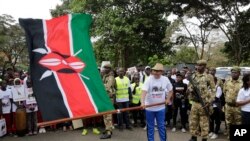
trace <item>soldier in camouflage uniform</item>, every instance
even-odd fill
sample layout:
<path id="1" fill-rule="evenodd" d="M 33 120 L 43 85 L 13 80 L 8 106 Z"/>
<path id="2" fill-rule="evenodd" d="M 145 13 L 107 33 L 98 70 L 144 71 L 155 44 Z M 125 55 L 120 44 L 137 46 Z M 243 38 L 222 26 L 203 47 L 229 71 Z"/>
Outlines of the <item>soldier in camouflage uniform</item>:
<path id="1" fill-rule="evenodd" d="M 190 132 L 192 136 L 190 140 L 188 141 L 197 141 L 197 136 L 201 134 L 202 140 L 203 141 L 207 141 L 209 130 L 209 118 L 201 104 L 194 94 L 193 91 L 193 87 L 189 82 L 188 90 L 189 94 L 189 98 L 192 102 L 192 105 L 189 119 L 191 120 L 189 122 Z M 214 99 L 215 93 L 215 85 L 212 77 L 206 73 L 205 74 L 206 62 L 205 60 L 200 60 L 198 61 L 197 62 L 197 71 L 196 73 L 192 75 L 191 79 L 198 85 L 197 87 L 200 91 L 200 95 L 206 105 L 206 106 L 211 107 L 211 108 L 208 109 L 212 109 L 211 104 Z M 201 132 L 199 130 L 200 128 Z"/>
<path id="2" fill-rule="evenodd" d="M 239 67 L 233 67 L 231 70 L 231 79 L 230 77 L 227 81 L 226 79 L 223 90 L 225 98 L 225 120 L 227 125 L 233 125 L 231 124 L 237 125 L 241 124 L 241 114 L 240 107 L 237 107 L 236 105 L 236 101 L 237 95 L 239 91 L 243 84 L 242 80 L 239 78 L 240 74 L 240 70 L 241 71 Z M 229 134 L 229 131 L 228 132 Z"/>
<path id="3" fill-rule="evenodd" d="M 110 100 L 113 102 L 115 91 L 114 87 L 115 83 L 115 79 L 113 75 L 111 70 L 111 66 L 110 64 L 106 64 L 104 67 L 104 71 L 103 78 L 104 85 L 106 89 L 108 94 L 109 94 Z M 112 114 L 108 114 L 103 116 L 105 127 L 106 130 L 105 131 L 101 136 L 100 139 L 106 139 L 111 138 L 113 125 L 112 120 Z"/>

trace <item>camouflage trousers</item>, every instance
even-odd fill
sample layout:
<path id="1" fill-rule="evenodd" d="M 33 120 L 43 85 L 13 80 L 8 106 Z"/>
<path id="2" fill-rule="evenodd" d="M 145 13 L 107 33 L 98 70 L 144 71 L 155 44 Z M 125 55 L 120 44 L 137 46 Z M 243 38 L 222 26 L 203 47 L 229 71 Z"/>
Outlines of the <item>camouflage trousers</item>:
<path id="1" fill-rule="evenodd" d="M 232 124 L 237 125 L 241 124 L 241 112 L 239 107 L 232 107 L 226 104 L 225 107 L 226 105 L 225 110 L 225 118 L 227 125 L 231 125 Z"/>
<path id="2" fill-rule="evenodd" d="M 112 115 L 113 114 L 106 114 L 108 115 L 103 115 L 104 125 L 105 123 L 105 129 L 109 131 L 112 131 L 113 126 Z"/>
<path id="3" fill-rule="evenodd" d="M 233 107 L 226 104 L 225 107 L 225 120 L 228 127 L 231 125 L 237 125 L 241 124 L 241 112 L 240 107 Z M 229 129 L 229 127 L 227 131 L 228 137 L 230 132 Z"/>
<path id="4" fill-rule="evenodd" d="M 189 120 L 189 124 L 190 132 L 192 136 L 199 136 L 199 135 L 203 138 L 208 138 L 209 128 L 209 120 L 206 114 L 204 109 L 200 103 L 194 102 L 192 104 Z"/>

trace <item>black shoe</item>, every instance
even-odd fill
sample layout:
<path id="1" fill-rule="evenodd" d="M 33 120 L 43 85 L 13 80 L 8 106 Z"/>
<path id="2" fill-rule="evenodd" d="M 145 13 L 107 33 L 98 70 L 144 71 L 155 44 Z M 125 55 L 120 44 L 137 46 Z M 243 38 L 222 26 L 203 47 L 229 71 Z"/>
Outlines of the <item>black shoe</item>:
<path id="1" fill-rule="evenodd" d="M 128 126 L 125 128 L 131 131 L 133 130 L 132 127 Z"/>
<path id="2" fill-rule="evenodd" d="M 206 138 L 202 138 L 202 141 L 207 141 L 207 139 Z"/>
<path id="3" fill-rule="evenodd" d="M 133 127 L 137 127 L 138 126 L 136 122 L 135 124 L 134 122 Z"/>
<path id="4" fill-rule="evenodd" d="M 100 138 L 101 139 L 107 139 L 111 138 L 111 134 L 110 134 L 104 133 L 106 134 L 102 134 Z"/>
<path id="5" fill-rule="evenodd" d="M 123 131 L 123 127 L 122 126 L 118 126 L 119 131 Z"/>
<path id="6" fill-rule="evenodd" d="M 197 141 L 197 137 L 194 136 L 193 135 L 189 141 Z"/>
<path id="7" fill-rule="evenodd" d="M 147 125 L 144 123 L 143 123 L 139 126 L 143 128 Z"/>

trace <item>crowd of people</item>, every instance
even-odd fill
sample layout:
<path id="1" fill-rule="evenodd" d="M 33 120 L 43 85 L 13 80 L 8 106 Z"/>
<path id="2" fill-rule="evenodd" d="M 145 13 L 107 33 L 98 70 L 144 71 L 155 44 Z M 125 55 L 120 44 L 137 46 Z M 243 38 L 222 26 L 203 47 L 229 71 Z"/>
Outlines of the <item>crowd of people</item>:
<path id="1" fill-rule="evenodd" d="M 206 141 L 209 138 L 214 139 L 218 138 L 219 132 L 221 129 L 221 122 L 225 120 L 225 134 L 229 135 L 229 125 L 234 124 L 250 124 L 250 73 L 242 74 L 239 67 L 231 68 L 231 77 L 225 80 L 215 77 L 216 69 L 212 67 L 207 68 L 207 63 L 203 60 L 199 60 L 194 70 L 184 66 L 180 71 L 176 68 L 166 70 L 162 64 L 158 63 L 153 67 L 141 65 L 137 65 L 136 71 L 131 73 L 123 68 L 112 69 L 111 64 L 106 64 L 100 70 L 100 74 L 109 97 L 115 108 L 120 109 L 131 107 L 143 106 L 142 109 L 114 114 L 110 114 L 100 117 L 83 120 L 83 126 L 82 135 L 88 135 L 88 127 L 93 127 L 93 134 L 101 134 L 100 139 L 106 139 L 111 138 L 114 128 L 119 129 L 122 133 L 125 129 L 130 131 L 134 128 L 144 128 L 147 132 L 148 141 L 154 141 L 154 131 L 158 130 L 161 141 L 167 141 L 166 127 L 170 127 L 172 132 L 176 132 L 179 128 L 183 134 L 189 130 L 191 137 L 190 141 L 197 141 L 197 136 L 202 136 L 202 141 Z M 22 73 L 11 69 L 7 69 L 0 81 L 1 85 L 0 96 L 0 116 L 6 120 L 7 135 L 16 136 L 17 134 L 15 113 L 18 108 L 25 109 L 27 116 L 27 135 L 35 135 L 38 133 L 45 133 L 49 129 L 54 129 L 62 127 L 63 131 L 73 130 L 72 123 L 70 122 L 48 127 L 37 127 L 37 122 L 43 122 L 33 94 L 31 79 L 28 73 Z M 23 93 L 26 98 L 18 98 L 13 94 Z M 146 107 L 146 105 L 156 104 L 154 103 L 165 103 L 160 105 L 151 107 Z M 104 125 L 106 129 L 101 133 L 98 127 Z M 180 124 L 177 123 L 180 119 Z"/>

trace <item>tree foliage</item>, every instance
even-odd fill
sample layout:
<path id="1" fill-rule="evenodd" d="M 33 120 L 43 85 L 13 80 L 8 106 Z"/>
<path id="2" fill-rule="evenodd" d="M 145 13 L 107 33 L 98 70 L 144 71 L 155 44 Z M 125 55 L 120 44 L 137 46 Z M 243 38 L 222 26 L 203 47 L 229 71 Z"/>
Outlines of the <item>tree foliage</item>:
<path id="1" fill-rule="evenodd" d="M 171 54 L 171 45 L 164 45 L 162 41 L 165 35 L 166 28 L 169 24 L 166 19 L 166 17 L 169 13 L 168 7 L 166 1 L 144 0 L 73 0 L 69 5 L 70 12 L 88 13 L 92 14 L 94 19 L 92 31 L 92 35 L 98 39 L 94 44 L 95 53 L 98 61 L 110 60 L 115 66 L 121 66 L 126 67 L 134 65 L 138 63 L 148 64 L 148 58 L 156 54 L 162 60 L 166 54 Z"/>
<path id="2" fill-rule="evenodd" d="M 24 51 L 27 50 L 25 44 L 25 39 L 23 30 L 20 28 L 19 24 L 16 24 L 15 21 L 12 16 L 3 14 L 5 15 L 0 15 L 0 48 L 1 52 L 3 55 L 1 56 L 3 61 L 2 64 L 3 66 L 7 62 L 13 66 L 14 67 L 18 64 L 24 63 L 27 64 L 27 52 Z"/>
<path id="3" fill-rule="evenodd" d="M 226 35 L 229 41 L 225 44 L 226 46 L 225 52 L 232 62 L 232 64 L 236 64 L 238 65 L 243 61 L 249 59 L 250 53 L 246 53 L 246 51 L 249 47 L 250 40 L 245 38 L 243 35 L 249 34 L 249 28 L 246 28 L 247 26 L 249 27 L 249 6 L 246 10 L 242 10 L 249 4 L 249 0 L 194 0 L 190 1 L 182 0 L 170 0 L 169 3 L 171 6 L 174 13 L 181 17 L 185 15 L 189 11 L 193 8 L 196 13 L 195 17 L 196 16 L 204 18 L 208 20 L 203 24 L 206 26 L 216 27 L 220 28 L 222 32 Z M 244 31 L 242 30 L 241 26 L 244 26 Z"/>

